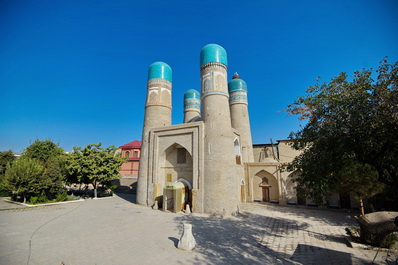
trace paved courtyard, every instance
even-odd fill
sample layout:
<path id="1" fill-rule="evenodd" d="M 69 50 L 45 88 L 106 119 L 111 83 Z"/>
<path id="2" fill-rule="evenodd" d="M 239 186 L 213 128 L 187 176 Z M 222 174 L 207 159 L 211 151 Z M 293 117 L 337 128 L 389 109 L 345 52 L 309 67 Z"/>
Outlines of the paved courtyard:
<path id="1" fill-rule="evenodd" d="M 133 204 L 134 195 L 121 194 L 112 198 L 94 200 L 60 205 L 26 208 L 0 201 L 0 264 L 9 265 L 19 264 L 38 265 L 53 264 L 78 265 L 159 264 L 336 264 L 370 264 L 376 251 L 348 247 L 345 238 L 344 227 L 356 224 L 352 214 L 337 210 L 326 210 L 258 204 L 246 204 L 242 206 L 240 215 L 236 217 L 225 217 L 194 214 L 190 215 L 166 213 Z M 193 224 L 193 233 L 197 242 L 197 248 L 190 252 L 179 250 L 176 246 L 181 235 L 183 221 Z M 378 254 L 377 264 L 394 264 L 383 259 L 387 253 L 382 252 Z"/>

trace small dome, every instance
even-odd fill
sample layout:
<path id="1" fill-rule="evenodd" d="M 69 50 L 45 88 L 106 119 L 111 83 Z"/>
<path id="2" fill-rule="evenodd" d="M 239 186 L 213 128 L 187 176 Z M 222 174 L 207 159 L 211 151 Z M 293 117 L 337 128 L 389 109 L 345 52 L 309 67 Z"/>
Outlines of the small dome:
<path id="1" fill-rule="evenodd" d="M 172 71 L 171 67 L 167 64 L 163 62 L 153 62 L 149 67 L 148 76 L 148 80 L 156 78 L 159 78 L 164 79 L 170 82 L 172 82 Z"/>
<path id="2" fill-rule="evenodd" d="M 197 90 L 191 89 L 189 90 L 187 90 L 184 95 L 184 99 L 199 99 L 200 101 L 200 94 Z"/>
<path id="3" fill-rule="evenodd" d="M 228 84 L 228 87 L 229 93 L 237 91 L 243 91 L 247 92 L 247 85 L 245 81 L 239 78 L 234 78 L 236 79 L 232 79 Z"/>
<path id="4" fill-rule="evenodd" d="M 218 62 L 228 66 L 227 61 L 227 54 L 225 49 L 219 45 L 215 44 L 208 44 L 202 48 L 200 55 L 200 65 L 211 62 Z"/>

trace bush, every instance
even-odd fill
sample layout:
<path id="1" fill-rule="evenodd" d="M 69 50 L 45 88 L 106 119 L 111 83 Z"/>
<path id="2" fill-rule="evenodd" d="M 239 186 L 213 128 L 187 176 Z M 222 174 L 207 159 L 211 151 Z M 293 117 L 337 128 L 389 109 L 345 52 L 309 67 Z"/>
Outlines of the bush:
<path id="1" fill-rule="evenodd" d="M 388 235 L 380 242 L 380 247 L 391 248 L 398 240 L 398 236 L 396 232 Z"/>
<path id="2" fill-rule="evenodd" d="M 37 204 L 38 200 L 38 197 L 36 196 L 32 196 L 29 201 L 31 204 Z"/>
<path id="3" fill-rule="evenodd" d="M 66 191 L 63 191 L 59 192 L 56 196 L 56 201 L 61 201 L 59 202 L 66 201 L 68 200 L 68 196 Z"/>
<path id="4" fill-rule="evenodd" d="M 359 227 L 353 226 L 349 226 L 351 227 L 346 227 L 345 230 L 347 235 L 351 236 L 352 238 L 357 239 L 359 238 L 360 231 Z"/>
<path id="5" fill-rule="evenodd" d="M 29 201 L 32 204 L 44 203 L 48 202 L 48 200 L 45 194 L 42 191 L 42 193 L 36 196 L 32 196 Z"/>
<path id="6" fill-rule="evenodd" d="M 6 190 L 0 190 L 0 197 L 9 197 L 10 196 L 10 192 Z"/>

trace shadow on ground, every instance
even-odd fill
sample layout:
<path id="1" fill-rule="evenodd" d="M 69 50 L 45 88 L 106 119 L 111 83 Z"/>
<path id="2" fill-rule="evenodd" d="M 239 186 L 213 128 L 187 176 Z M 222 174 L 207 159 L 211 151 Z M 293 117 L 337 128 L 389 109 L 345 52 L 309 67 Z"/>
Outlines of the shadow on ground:
<path id="1" fill-rule="evenodd" d="M 293 220 L 283 219 L 251 213 L 243 213 L 236 217 L 229 217 L 184 215 L 175 218 L 180 224 L 179 228 L 182 232 L 182 223 L 186 222 L 192 224 L 193 228 L 193 233 L 197 243 L 197 247 L 194 251 L 202 255 L 191 261 L 192 264 L 276 264 L 277 259 L 282 260 L 283 264 L 348 264 L 366 264 L 366 262 L 354 256 L 348 252 L 342 252 L 303 244 L 299 244 L 295 247 L 293 256 L 283 252 L 278 252 L 267 247 L 264 240 L 268 240 L 274 237 L 284 237 L 298 230 L 306 230 L 309 226 L 305 223 L 299 223 Z M 321 234 L 313 235 L 323 241 L 344 243 L 341 238 Z M 282 249 L 286 246 L 279 246 L 278 249 Z"/>
<path id="2" fill-rule="evenodd" d="M 179 216 L 175 218 L 181 225 L 180 229 L 182 230 L 182 223 L 186 222 L 193 225 L 193 231 L 197 244 L 195 251 L 203 255 L 206 259 L 202 261 L 199 257 L 192 261 L 192 264 L 201 264 L 205 263 L 210 264 L 275 264 L 277 258 L 290 258 L 282 253 L 277 253 L 266 247 L 261 244 L 262 239 L 264 235 L 271 236 L 281 236 L 271 233 L 264 225 L 264 220 L 263 216 L 250 214 L 250 216 L 246 215 L 240 215 L 237 217 L 230 217 L 226 218 L 213 216 Z M 292 226 L 296 226 L 296 222 L 285 222 L 286 227 Z M 286 229 L 283 227 L 273 227 L 276 231 L 281 232 L 280 229 Z M 278 221 L 272 218 L 268 221 Z"/>
<path id="3" fill-rule="evenodd" d="M 128 202 L 133 203 L 135 204 L 136 202 L 136 194 L 128 193 L 122 193 L 118 192 L 116 193 L 115 194 L 115 195 L 123 199 Z"/>
<path id="4" fill-rule="evenodd" d="M 359 215 L 359 212 L 352 210 L 340 209 L 318 208 L 311 208 L 304 206 L 274 205 L 267 204 L 261 203 L 253 203 L 251 204 L 258 208 L 263 208 L 269 211 L 273 211 L 282 212 L 294 216 L 299 216 L 304 217 L 307 219 L 325 223 L 329 225 L 338 225 L 347 226 L 351 225 L 356 222 L 354 217 Z M 335 217 L 338 216 L 338 218 Z"/>
<path id="5" fill-rule="evenodd" d="M 304 264 L 357 264 L 357 260 L 353 263 L 353 258 L 350 253 L 343 252 L 319 247 L 310 245 L 302 244 L 298 244 L 293 255 L 291 257 L 292 260 L 296 261 Z"/>

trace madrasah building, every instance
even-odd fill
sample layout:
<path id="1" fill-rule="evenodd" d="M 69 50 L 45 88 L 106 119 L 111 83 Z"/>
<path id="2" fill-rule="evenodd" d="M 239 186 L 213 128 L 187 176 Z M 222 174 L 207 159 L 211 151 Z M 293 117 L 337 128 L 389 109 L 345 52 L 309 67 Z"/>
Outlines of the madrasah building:
<path id="1" fill-rule="evenodd" d="M 149 67 L 140 161 L 137 192 L 137 204 L 167 208 L 171 198 L 166 196 L 167 189 L 171 187 L 184 187 L 182 210 L 189 204 L 191 212 L 226 215 L 230 215 L 239 211 L 239 205 L 243 202 L 262 201 L 282 204 L 307 204 L 311 202 L 297 195 L 296 183 L 292 182 L 292 175 L 297 173 L 286 171 L 285 165 L 300 153 L 291 148 L 287 141 L 280 141 L 275 145 L 253 145 L 248 110 L 247 85 L 236 73 L 228 83 L 227 76 L 227 54 L 224 48 L 215 44 L 209 44 L 202 48 L 200 55 L 200 70 L 201 92 L 191 89 L 184 94 L 184 124 L 171 125 L 172 109 L 172 69 L 165 62 L 155 62 Z M 337 202 L 338 198 L 331 199 Z"/>

